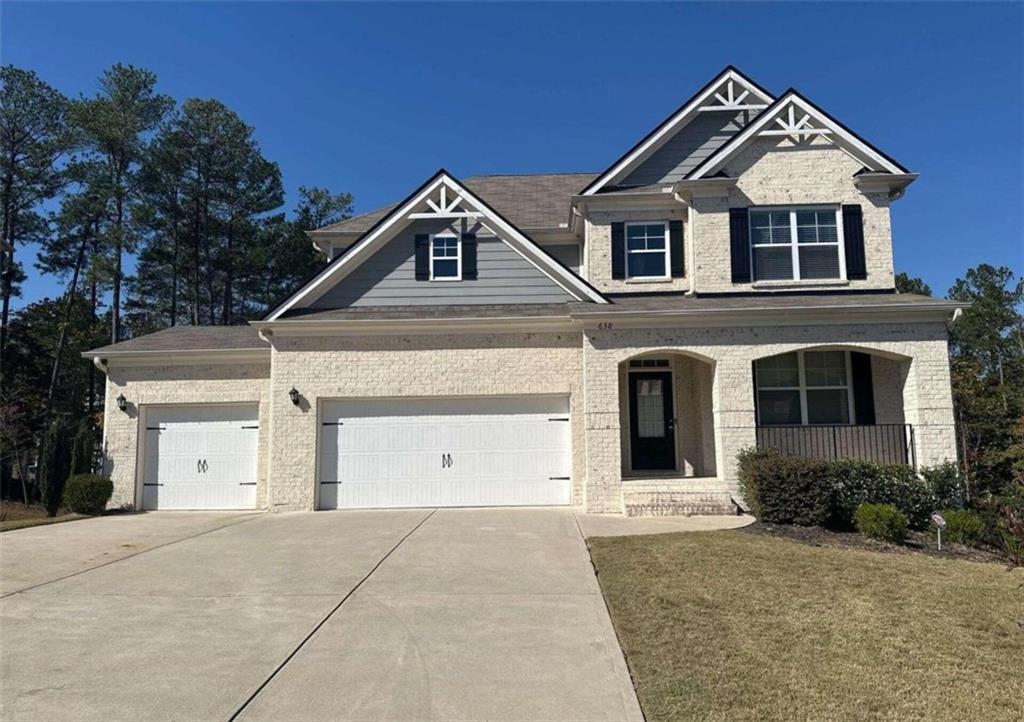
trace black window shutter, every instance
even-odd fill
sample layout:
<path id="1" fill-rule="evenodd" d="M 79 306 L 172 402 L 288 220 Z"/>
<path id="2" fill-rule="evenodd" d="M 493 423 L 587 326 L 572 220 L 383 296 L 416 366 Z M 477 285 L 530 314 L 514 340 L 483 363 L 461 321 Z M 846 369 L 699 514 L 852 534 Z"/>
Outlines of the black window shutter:
<path id="1" fill-rule="evenodd" d="M 683 224 L 681 220 L 671 220 L 669 224 L 671 265 L 671 277 L 676 278 L 680 278 L 685 276 L 685 262 L 683 232 Z"/>
<path id="2" fill-rule="evenodd" d="M 871 360 L 870 354 L 859 352 L 851 352 L 851 372 L 853 387 L 853 394 L 855 417 L 855 423 L 863 425 L 874 425 L 876 420 L 875 414 Z"/>
<path id="3" fill-rule="evenodd" d="M 844 237 L 844 244 L 847 279 L 852 280 L 862 280 L 867 278 L 867 273 L 865 253 L 862 210 L 860 205 L 843 205 L 842 210 Z"/>
<path id="4" fill-rule="evenodd" d="M 425 234 L 417 234 L 415 237 L 415 278 L 418 281 L 430 279 L 429 254 L 430 247 L 429 235 Z"/>
<path id="5" fill-rule="evenodd" d="M 625 279 L 626 254 L 624 222 L 616 222 L 611 224 L 611 253 L 612 279 Z"/>
<path id="6" fill-rule="evenodd" d="M 751 279 L 751 271 L 749 237 L 749 224 L 747 208 L 730 208 L 730 246 L 732 283 L 749 283 Z"/>
<path id="7" fill-rule="evenodd" d="M 474 280 L 478 278 L 477 249 L 477 239 L 475 234 L 471 233 L 465 233 L 461 235 L 462 271 L 462 278 L 465 280 Z"/>

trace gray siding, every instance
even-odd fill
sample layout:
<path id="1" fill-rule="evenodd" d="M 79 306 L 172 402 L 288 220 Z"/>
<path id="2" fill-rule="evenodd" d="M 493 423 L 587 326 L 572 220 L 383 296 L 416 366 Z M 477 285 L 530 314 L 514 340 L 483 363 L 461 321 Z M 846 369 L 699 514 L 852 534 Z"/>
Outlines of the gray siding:
<path id="1" fill-rule="evenodd" d="M 563 245 L 543 246 L 543 249 L 550 255 L 562 264 L 578 274 L 580 270 L 581 262 L 580 244 L 573 244 L 571 245 Z"/>
<path id="2" fill-rule="evenodd" d="M 477 233 L 478 247 L 478 279 L 459 281 L 416 281 L 415 276 L 414 241 L 416 233 L 435 233 L 447 229 L 442 223 L 421 221 L 414 224 L 399 234 L 311 305 L 316 309 L 355 307 L 414 305 L 547 303 L 560 303 L 574 300 L 570 295 L 500 239 L 491 235 L 485 235 L 482 229 L 468 229 Z"/>
<path id="3" fill-rule="evenodd" d="M 742 111 L 734 115 L 722 111 L 701 113 L 672 137 L 649 158 L 618 184 L 626 186 L 677 182 L 723 145 L 738 131 L 752 120 L 757 111 Z"/>

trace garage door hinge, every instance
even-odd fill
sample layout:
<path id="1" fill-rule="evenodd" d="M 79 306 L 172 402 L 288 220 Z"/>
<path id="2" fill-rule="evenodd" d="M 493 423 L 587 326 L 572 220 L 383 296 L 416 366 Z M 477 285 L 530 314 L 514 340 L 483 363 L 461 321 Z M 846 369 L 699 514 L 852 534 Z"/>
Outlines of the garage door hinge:
<path id="1" fill-rule="evenodd" d="M 568 476 L 562 476 L 560 477 L 549 477 L 549 480 L 569 480 L 572 478 Z"/>
<path id="2" fill-rule="evenodd" d="M 570 420 L 569 417 L 557 417 L 553 418 L 550 418 L 547 420 L 552 421 L 566 421 L 566 422 Z"/>
<path id="3" fill-rule="evenodd" d="M 241 429 L 257 429 L 260 427 L 257 425 L 253 425 L 249 426 L 242 426 Z"/>
<path id="4" fill-rule="evenodd" d="M 338 485 L 342 483 L 341 481 L 321 481 L 320 484 L 325 485 Z"/>
<path id="5" fill-rule="evenodd" d="M 163 484 L 161 483 L 144 483 L 143 486 L 163 486 Z"/>
<path id="6" fill-rule="evenodd" d="M 244 486 L 255 486 L 257 482 L 239 482 L 238 486 L 239 485 Z"/>
<path id="7" fill-rule="evenodd" d="M 153 427 L 146 427 L 148 431 L 149 430 L 166 430 L 166 427 L 163 427 L 155 426 Z"/>
<path id="8" fill-rule="evenodd" d="M 339 426 L 344 425 L 344 423 L 339 421 L 337 422 L 322 422 L 323 427 L 324 426 Z"/>

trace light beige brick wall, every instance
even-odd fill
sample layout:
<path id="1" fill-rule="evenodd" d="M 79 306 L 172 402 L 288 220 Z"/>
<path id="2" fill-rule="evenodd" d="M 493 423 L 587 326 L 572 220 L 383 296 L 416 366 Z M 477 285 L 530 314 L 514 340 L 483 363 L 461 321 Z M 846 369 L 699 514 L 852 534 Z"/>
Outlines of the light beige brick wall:
<path id="1" fill-rule="evenodd" d="M 274 340 L 271 415 L 272 440 L 270 465 L 273 482 L 269 503 L 273 510 L 307 510 L 315 508 L 317 469 L 318 409 L 322 400 L 348 398 L 521 395 L 526 394 L 568 394 L 572 429 L 574 501 L 582 504 L 584 431 L 582 421 L 582 369 L 581 335 L 577 333 L 541 333 L 529 334 L 406 335 L 402 336 L 279 337 Z M 301 394 L 304 402 L 298 408 L 289 401 L 288 390 L 294 386 Z"/>
<path id="2" fill-rule="evenodd" d="M 833 281 L 827 287 L 859 289 L 893 289 L 894 283 L 889 201 L 885 193 L 862 194 L 854 185 L 854 175 L 862 166 L 844 152 L 821 141 L 812 146 L 794 148 L 788 139 L 767 138 L 756 141 L 730 161 L 725 169 L 728 176 L 738 178 L 736 186 L 725 195 L 698 196 L 693 199 L 689 235 L 696 244 L 696 268 L 695 282 L 698 293 L 747 291 L 754 290 L 754 284 L 733 284 L 731 278 L 729 208 L 764 205 L 835 204 L 860 204 L 863 214 L 867 279 L 850 281 L 837 287 Z M 821 282 L 800 282 L 801 286 L 822 286 Z"/>
<path id="3" fill-rule="evenodd" d="M 257 487 L 257 507 L 266 508 L 268 481 L 267 453 L 269 444 L 268 405 L 267 401 L 270 385 L 270 365 L 266 363 L 154 366 L 121 366 L 115 362 L 109 366 L 106 384 L 104 435 L 105 468 L 115 486 L 109 508 L 136 508 L 140 501 L 141 481 L 137 467 L 142 419 L 140 412 L 153 405 L 254 402 L 259 404 L 259 453 Z M 122 393 L 130 405 L 126 413 L 117 408 L 116 399 Z"/>
<path id="4" fill-rule="evenodd" d="M 685 208 L 680 204 L 677 208 L 656 210 L 591 211 L 585 221 L 586 271 L 588 281 L 602 292 L 644 292 L 685 291 L 689 289 L 689 281 L 685 276 L 662 281 L 633 281 L 611 278 L 611 223 L 616 222 L 641 221 L 663 221 L 680 220 L 684 221 L 683 231 L 685 260 L 685 269 L 689 270 L 689 230 L 687 226 Z"/>
<path id="5" fill-rule="evenodd" d="M 618 391 L 620 363 L 640 353 L 681 351 L 699 356 L 714 364 L 712 410 L 718 480 L 737 492 L 736 453 L 755 444 L 754 394 L 751 364 L 757 358 L 824 345 L 850 348 L 901 360 L 907 374 L 902 385 L 902 406 L 906 422 L 915 425 L 918 464 L 929 465 L 956 458 L 945 324 L 941 323 L 883 323 L 723 328 L 627 329 L 587 330 L 584 337 L 584 358 L 587 486 L 586 507 L 595 512 L 621 512 L 621 438 Z"/>

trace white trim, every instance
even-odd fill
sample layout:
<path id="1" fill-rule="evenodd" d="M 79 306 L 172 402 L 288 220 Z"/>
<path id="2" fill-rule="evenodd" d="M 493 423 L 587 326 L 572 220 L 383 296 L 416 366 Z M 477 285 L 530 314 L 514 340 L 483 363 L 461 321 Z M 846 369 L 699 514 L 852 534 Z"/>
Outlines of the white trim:
<path id="1" fill-rule="evenodd" d="M 460 236 L 449 231 L 445 231 L 434 234 L 429 234 L 428 258 L 429 264 L 429 280 L 432 282 L 442 282 L 461 281 L 463 273 L 462 262 L 462 240 Z M 454 258 L 456 262 L 456 274 L 453 276 L 443 276 L 439 277 L 435 276 L 434 267 L 434 260 L 449 261 L 454 259 L 446 256 L 438 257 L 434 256 L 434 241 L 439 238 L 447 240 L 451 239 L 455 240 L 456 246 L 456 254 Z"/>
<path id="2" fill-rule="evenodd" d="M 686 176 L 686 180 L 697 180 L 714 173 L 733 155 L 759 135 L 791 135 L 795 132 L 800 133 L 819 133 L 826 130 L 834 136 L 834 142 L 841 141 L 856 153 L 858 160 L 874 166 L 873 170 L 881 170 L 903 175 L 906 171 L 889 160 L 846 130 L 820 110 L 816 108 L 794 91 L 790 91 L 775 102 L 776 110 L 771 112 L 763 112 L 752 122 L 709 157 L 699 166 Z M 812 130 L 806 127 L 799 131 L 767 129 L 768 124 L 776 120 L 783 112 L 787 112 L 795 106 L 805 112 L 808 119 L 813 119 L 825 127 Z"/>
<path id="3" fill-rule="evenodd" d="M 812 284 L 847 283 L 841 206 L 831 204 L 821 205 L 767 206 L 756 206 L 748 208 L 748 248 L 751 272 L 751 284 L 791 283 Z M 789 246 L 791 255 L 792 279 L 755 279 L 756 269 L 754 255 L 754 248 L 784 248 L 787 244 L 767 243 L 755 244 L 753 240 L 753 226 L 751 214 L 756 213 L 774 213 L 785 212 L 789 214 L 790 237 Z M 810 211 L 814 212 L 831 211 L 835 213 L 837 238 L 836 242 L 816 243 L 799 243 L 796 213 L 802 211 Z M 839 276 L 832 278 L 803 279 L 800 274 L 800 261 L 799 252 L 801 247 L 835 247 L 837 251 Z"/>
<path id="4" fill-rule="evenodd" d="M 602 304 L 609 303 L 597 291 L 592 289 L 580 278 L 559 264 L 548 262 L 549 257 L 539 246 L 517 228 L 488 210 L 486 204 L 447 173 L 442 172 L 409 200 L 394 209 L 373 229 L 361 237 L 344 256 L 329 265 L 310 282 L 296 292 L 264 320 L 273 322 L 301 302 L 312 303 L 330 288 L 329 282 L 344 277 L 408 224 L 409 215 L 443 186 L 456 191 L 459 199 L 477 208 L 483 215 L 499 238 L 564 290 L 578 300 Z"/>
<path id="5" fill-rule="evenodd" d="M 670 225 L 668 221 L 628 221 L 624 223 L 623 231 L 625 250 L 625 280 L 646 282 L 671 281 L 671 250 Z M 664 249 L 649 249 L 633 251 L 629 250 L 629 237 L 628 230 L 630 226 L 653 226 L 660 225 L 664 227 Z M 642 253 L 651 254 L 660 253 L 664 256 L 665 266 L 665 275 L 651 276 L 632 276 L 629 271 L 630 253 Z"/>
<path id="6" fill-rule="evenodd" d="M 710 110 L 741 110 L 745 107 L 713 104 L 708 103 L 721 90 L 724 83 L 739 82 L 745 89 L 767 103 L 773 102 L 774 98 L 760 91 L 752 81 L 730 67 L 707 85 L 707 89 L 678 111 L 653 134 L 640 145 L 602 174 L 582 195 L 593 196 L 602 188 L 613 180 L 631 171 L 683 127 L 705 106 Z M 727 100 L 718 96 L 720 101 Z"/>

